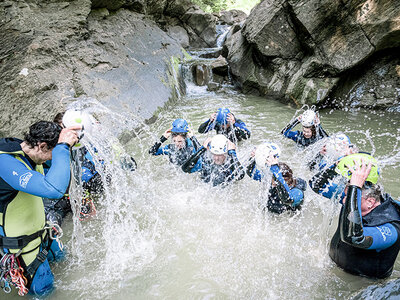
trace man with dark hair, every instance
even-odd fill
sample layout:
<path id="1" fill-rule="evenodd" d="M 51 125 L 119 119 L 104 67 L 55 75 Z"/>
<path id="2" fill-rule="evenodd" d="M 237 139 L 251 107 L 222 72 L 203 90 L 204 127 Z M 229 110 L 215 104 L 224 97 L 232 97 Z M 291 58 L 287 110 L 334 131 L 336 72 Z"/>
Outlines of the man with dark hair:
<path id="1" fill-rule="evenodd" d="M 19 294 L 24 295 L 28 292 L 38 295 L 44 295 L 52 290 L 54 278 L 46 258 L 51 242 L 48 235 L 55 235 L 46 225 L 42 197 L 57 199 L 63 196 L 69 184 L 70 174 L 69 158 L 70 154 L 70 147 L 78 141 L 77 132 L 82 127 L 78 126 L 63 129 L 56 123 L 44 121 L 39 121 L 31 126 L 23 141 L 16 138 L 0 138 L 0 254 L 3 265 L 8 266 L 4 271 L 6 275 L 2 279 L 4 285 L 9 287 L 11 282 L 11 273 L 18 277 L 18 283 L 13 283 L 19 290 Z M 52 160 L 52 165 L 45 176 L 42 164 L 48 160 Z"/>

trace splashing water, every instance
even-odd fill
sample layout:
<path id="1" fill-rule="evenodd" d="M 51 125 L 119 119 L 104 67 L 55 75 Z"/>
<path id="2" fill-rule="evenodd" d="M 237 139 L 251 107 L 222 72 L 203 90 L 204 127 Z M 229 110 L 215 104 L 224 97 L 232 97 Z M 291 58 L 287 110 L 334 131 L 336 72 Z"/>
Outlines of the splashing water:
<path id="1" fill-rule="evenodd" d="M 102 178 L 111 177 L 110 183 L 105 185 L 104 195 L 96 201 L 97 217 L 84 223 L 78 220 L 79 207 L 75 207 L 75 214 L 64 221 L 64 240 L 68 252 L 66 261 L 52 266 L 56 281 L 56 289 L 49 299 L 191 299 L 195 298 L 252 299 L 322 299 L 347 298 L 375 281 L 350 275 L 337 268 L 328 255 L 329 242 L 336 228 L 339 207 L 308 189 L 305 194 L 305 202 L 301 211 L 293 215 L 276 216 L 262 213 L 259 206 L 267 194 L 264 186 L 247 177 L 225 188 L 213 187 L 200 181 L 198 174 L 186 174 L 169 163 L 166 156 L 151 157 L 147 151 L 176 118 L 186 118 L 194 131 L 219 107 L 229 107 L 236 117 L 245 121 L 253 136 L 238 146 L 238 156 L 242 164 L 246 162 L 254 146 L 266 140 L 278 143 L 282 150 L 281 161 L 286 162 L 292 167 L 295 176 L 308 180 L 312 175 L 304 162 L 318 150 L 318 145 L 305 150 L 298 150 L 293 142 L 282 137 L 279 132 L 291 119 L 295 110 L 275 101 L 238 94 L 228 90 L 224 93 L 189 93 L 176 104 L 167 105 L 158 115 L 156 122 L 150 126 L 125 110 L 111 111 L 93 99 L 78 101 L 72 104 L 91 113 L 99 122 L 97 129 L 88 137 L 90 149 Z M 331 134 L 338 131 L 346 133 L 361 150 L 371 152 L 381 163 L 382 170 L 381 181 L 387 191 L 397 198 L 400 193 L 397 180 L 400 176 L 399 114 L 358 110 L 320 112 L 322 126 Z M 121 168 L 120 156 L 133 156 L 139 165 L 135 173 Z M 71 198 L 79 202 L 82 190 L 72 181 Z M 397 261 L 392 277 L 400 277 L 400 265 Z M 208 135 L 197 134 L 201 143 Z"/>

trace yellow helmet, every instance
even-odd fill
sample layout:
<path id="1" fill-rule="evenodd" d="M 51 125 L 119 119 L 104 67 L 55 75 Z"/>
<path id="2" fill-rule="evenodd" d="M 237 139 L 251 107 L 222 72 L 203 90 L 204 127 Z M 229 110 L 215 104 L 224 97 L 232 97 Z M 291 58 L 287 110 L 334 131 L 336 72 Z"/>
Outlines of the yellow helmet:
<path id="1" fill-rule="evenodd" d="M 380 172 L 379 171 L 378 163 L 376 159 L 370 155 L 366 153 L 355 153 L 357 154 L 352 154 L 344 157 L 340 160 L 335 169 L 336 173 L 337 173 L 349 179 L 351 178 L 351 171 L 347 168 L 354 166 L 356 160 L 361 166 L 362 158 L 367 164 L 372 162 L 372 167 L 370 172 L 366 180 L 367 181 L 373 184 L 376 184 L 378 180 Z"/>

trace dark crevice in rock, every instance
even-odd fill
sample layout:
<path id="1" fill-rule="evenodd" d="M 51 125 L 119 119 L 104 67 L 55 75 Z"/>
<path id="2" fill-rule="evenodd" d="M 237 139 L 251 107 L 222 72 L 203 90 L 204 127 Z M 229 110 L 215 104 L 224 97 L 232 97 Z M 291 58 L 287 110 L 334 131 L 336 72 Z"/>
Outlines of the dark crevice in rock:
<path id="1" fill-rule="evenodd" d="M 358 25 L 360 29 L 363 33 L 366 38 L 372 47 L 373 47 L 374 51 L 376 50 L 376 45 L 373 44 L 370 38 L 365 31 L 361 24 Z"/>
<path id="2" fill-rule="evenodd" d="M 289 26 L 291 26 L 292 30 L 296 33 L 297 37 L 298 40 L 302 48 L 305 57 L 306 56 L 310 56 L 314 55 L 314 51 L 313 48 L 315 48 L 315 43 L 311 35 L 306 28 L 300 21 L 297 17 L 292 7 L 287 1 L 284 5 L 284 6 L 286 13 Z"/>
<path id="3" fill-rule="evenodd" d="M 327 98 L 322 104 L 325 107 L 332 107 L 341 108 L 346 106 L 357 107 L 362 107 L 380 109 L 386 109 L 400 103 L 400 48 L 381 50 L 374 54 L 361 64 L 341 74 L 340 79 L 336 86 L 332 89 Z"/>

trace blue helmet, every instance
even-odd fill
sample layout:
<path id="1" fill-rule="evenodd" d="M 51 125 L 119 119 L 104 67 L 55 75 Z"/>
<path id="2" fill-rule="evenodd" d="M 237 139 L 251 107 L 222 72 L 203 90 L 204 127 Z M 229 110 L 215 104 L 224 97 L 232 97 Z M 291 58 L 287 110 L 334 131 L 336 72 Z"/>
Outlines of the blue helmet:
<path id="1" fill-rule="evenodd" d="M 216 123 L 224 125 L 225 124 L 227 124 L 227 116 L 230 112 L 231 111 L 227 108 L 219 108 L 217 112 L 216 121 Z"/>
<path id="2" fill-rule="evenodd" d="M 172 124 L 172 128 L 171 132 L 174 133 L 186 133 L 189 131 L 189 127 L 187 121 L 183 119 L 176 119 Z"/>

